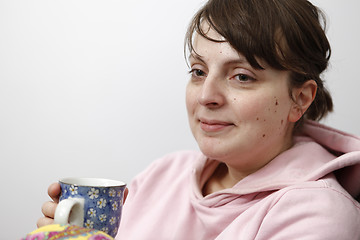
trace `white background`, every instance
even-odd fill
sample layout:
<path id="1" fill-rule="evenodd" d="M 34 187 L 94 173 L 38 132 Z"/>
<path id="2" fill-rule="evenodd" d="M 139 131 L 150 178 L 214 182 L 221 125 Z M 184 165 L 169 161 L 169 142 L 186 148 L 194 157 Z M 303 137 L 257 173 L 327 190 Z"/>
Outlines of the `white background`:
<path id="1" fill-rule="evenodd" d="M 184 149 L 197 149 L 188 127 L 184 99 L 184 92 L 188 77 L 183 52 L 184 33 L 192 15 L 202 4 L 203 0 L 104 0 L 0 0 L 0 156 L 1 162 L 0 187 L 0 224 L 2 231 L 1 239 L 17 239 L 36 228 L 36 221 L 41 215 L 40 208 L 43 202 L 48 200 L 47 189 L 49 184 L 67 176 L 86 176 L 111 178 L 128 182 L 153 160 L 169 152 Z M 345 131 L 360 135 L 360 120 L 358 92 L 360 87 L 359 70 L 360 17 L 358 13 L 360 2 L 355 0 L 318 0 L 313 2 L 323 8 L 330 19 L 328 34 L 333 50 L 331 66 L 324 76 L 335 101 L 335 112 L 324 122 Z"/>

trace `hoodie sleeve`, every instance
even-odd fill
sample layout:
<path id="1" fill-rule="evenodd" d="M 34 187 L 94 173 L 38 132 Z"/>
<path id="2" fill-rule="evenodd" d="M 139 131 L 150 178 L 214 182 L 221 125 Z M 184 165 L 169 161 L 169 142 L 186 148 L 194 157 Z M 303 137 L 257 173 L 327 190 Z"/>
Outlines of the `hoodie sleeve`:
<path id="1" fill-rule="evenodd" d="M 269 239 L 276 240 L 301 239 L 314 240 L 336 240 L 340 239 L 345 240 L 351 240 L 360 239 L 360 205 L 345 192 L 340 189 L 330 187 L 329 185 L 325 184 L 325 187 L 314 187 L 310 188 L 306 187 L 293 188 L 287 191 L 280 197 L 276 200 L 261 224 L 256 240 L 265 240 Z"/>

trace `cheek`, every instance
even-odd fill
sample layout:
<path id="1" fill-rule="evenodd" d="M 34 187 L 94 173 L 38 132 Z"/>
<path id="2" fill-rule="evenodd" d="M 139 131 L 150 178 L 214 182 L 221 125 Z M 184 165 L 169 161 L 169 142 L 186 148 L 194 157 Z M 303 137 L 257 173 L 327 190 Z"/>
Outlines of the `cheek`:
<path id="1" fill-rule="evenodd" d="M 258 96 L 249 96 L 245 98 L 232 97 L 236 114 L 239 121 L 243 121 L 251 122 L 255 124 L 264 124 L 270 127 L 271 126 L 276 123 L 284 124 L 287 120 L 288 115 L 290 107 L 289 100 L 288 96 L 266 96 L 262 95 Z"/>
<path id="2" fill-rule="evenodd" d="M 240 122 L 256 120 L 265 120 L 263 119 L 267 114 L 270 107 L 269 103 L 268 105 L 268 99 L 261 96 L 250 95 L 233 97 L 232 100 L 232 108 L 234 112 L 237 116 L 237 118 Z"/>
<path id="3" fill-rule="evenodd" d="M 186 94 L 185 98 L 186 102 L 186 107 L 189 114 L 192 108 L 193 108 L 195 95 L 194 94 L 190 87 L 188 85 L 186 89 Z"/>
<path id="4" fill-rule="evenodd" d="M 268 100 L 269 101 L 266 107 L 264 108 L 265 110 L 263 114 L 264 123 L 266 123 L 266 126 L 265 126 L 267 133 L 263 133 L 268 137 L 273 136 L 273 137 L 286 135 L 286 134 L 288 127 L 288 119 L 290 108 L 291 107 L 290 100 L 288 96 L 275 96 Z"/>
<path id="5" fill-rule="evenodd" d="M 292 99 L 291 101 L 290 96 L 285 94 L 286 95 L 278 96 L 274 96 L 274 97 L 272 101 L 272 105 L 271 102 L 269 108 L 271 108 L 270 113 L 271 113 L 277 118 L 282 118 L 283 121 L 287 121 L 292 104 Z"/>
<path id="6" fill-rule="evenodd" d="M 195 113 L 196 108 L 197 104 L 197 95 L 195 90 L 191 87 L 187 87 L 186 91 L 186 95 L 185 99 L 186 103 L 186 107 L 189 120 L 191 120 Z M 190 122 L 191 124 L 191 121 Z"/>

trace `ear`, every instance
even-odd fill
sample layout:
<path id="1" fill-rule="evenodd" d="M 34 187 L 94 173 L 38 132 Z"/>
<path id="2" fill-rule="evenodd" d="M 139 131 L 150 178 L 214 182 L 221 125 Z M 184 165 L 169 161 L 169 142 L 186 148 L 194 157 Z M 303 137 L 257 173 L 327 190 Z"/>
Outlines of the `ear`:
<path id="1" fill-rule="evenodd" d="M 301 87 L 297 88 L 294 88 L 292 91 L 293 102 L 289 115 L 289 120 L 290 122 L 294 122 L 298 121 L 310 106 L 315 98 L 317 89 L 317 85 L 315 81 L 313 80 L 308 80 L 308 81 L 304 83 Z"/>

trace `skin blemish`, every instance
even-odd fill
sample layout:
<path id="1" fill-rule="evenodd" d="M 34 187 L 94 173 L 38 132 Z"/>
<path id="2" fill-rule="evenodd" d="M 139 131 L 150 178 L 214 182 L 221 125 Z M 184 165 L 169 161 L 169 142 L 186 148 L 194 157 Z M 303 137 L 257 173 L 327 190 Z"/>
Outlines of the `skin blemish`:
<path id="1" fill-rule="evenodd" d="M 259 119 L 257 116 L 256 120 L 258 121 Z"/>
<path id="2" fill-rule="evenodd" d="M 274 95 L 275 103 L 276 106 L 279 104 L 278 101 L 277 97 L 275 96 Z"/>
<path id="3" fill-rule="evenodd" d="M 281 125 L 283 125 L 284 121 L 285 120 L 281 120 Z"/>
<path id="4" fill-rule="evenodd" d="M 266 135 L 264 134 L 262 135 L 263 139 Z"/>
<path id="5" fill-rule="evenodd" d="M 236 101 L 238 99 L 234 98 L 233 100 Z"/>

